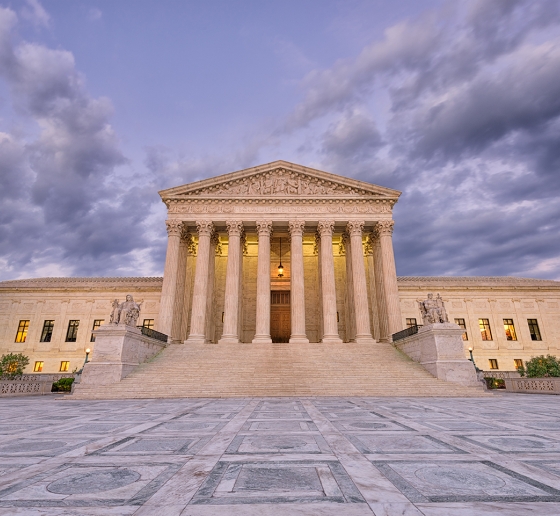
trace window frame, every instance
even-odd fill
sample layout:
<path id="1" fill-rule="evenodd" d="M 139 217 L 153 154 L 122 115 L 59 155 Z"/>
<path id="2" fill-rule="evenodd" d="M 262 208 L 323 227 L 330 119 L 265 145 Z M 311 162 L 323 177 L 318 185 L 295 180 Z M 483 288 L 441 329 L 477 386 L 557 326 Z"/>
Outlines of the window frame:
<path id="1" fill-rule="evenodd" d="M 68 325 L 65 342 L 77 342 L 79 326 L 80 320 L 69 320 Z"/>
<path id="2" fill-rule="evenodd" d="M 95 335 L 92 333 L 96 330 L 104 323 L 104 319 L 94 319 L 92 327 L 92 332 L 90 338 L 90 342 L 95 342 Z"/>
<path id="3" fill-rule="evenodd" d="M 504 332 L 505 332 L 506 340 L 511 341 L 517 341 L 517 336 L 513 320 L 513 318 L 503 318 Z M 508 334 L 509 331 L 509 336 Z"/>
<path id="4" fill-rule="evenodd" d="M 144 319 L 142 325 L 142 327 L 146 328 L 151 329 L 153 330 L 155 325 L 155 319 Z M 223 323 L 223 320 L 222 321 Z"/>
<path id="5" fill-rule="evenodd" d="M 413 327 L 418 325 L 417 320 L 416 318 L 406 318 L 406 327 L 408 328 Z M 413 323 L 411 322 L 414 321 Z"/>
<path id="6" fill-rule="evenodd" d="M 34 365 L 33 372 L 42 372 L 44 367 L 44 361 L 35 361 Z"/>
<path id="7" fill-rule="evenodd" d="M 516 370 L 519 367 L 524 367 L 524 364 L 522 359 L 513 359 L 514 361 L 514 366 Z M 519 361 L 519 365 L 518 363 Z"/>
<path id="8" fill-rule="evenodd" d="M 69 367 L 70 361 L 61 361 L 60 363 L 60 367 L 59 372 L 65 372 L 69 371 Z"/>
<path id="9" fill-rule="evenodd" d="M 18 328 L 14 342 L 17 343 L 25 343 L 28 334 L 29 328 L 30 320 L 20 320 L 18 324 Z"/>
<path id="10" fill-rule="evenodd" d="M 491 370 L 499 370 L 499 367 L 498 360 L 494 358 L 490 359 L 488 359 L 489 361 L 489 365 Z M 495 364 L 495 368 L 494 366 Z"/>
<path id="11" fill-rule="evenodd" d="M 484 341 L 493 341 L 493 339 L 489 318 L 479 318 L 478 320 L 479 330 L 480 328 L 481 339 Z"/>
<path id="12" fill-rule="evenodd" d="M 461 328 L 465 330 L 462 335 L 462 340 L 465 341 L 469 341 L 468 336 L 466 324 L 466 319 L 464 318 L 454 318 L 455 324 L 456 324 Z"/>
<path id="13" fill-rule="evenodd" d="M 41 333 L 40 342 L 50 342 L 52 341 L 52 337 L 54 330 L 54 326 L 55 320 L 44 320 L 43 328 Z M 52 323 L 49 326 L 48 323 Z"/>
<path id="14" fill-rule="evenodd" d="M 540 328 L 538 324 L 538 320 L 535 318 L 533 319 L 527 319 L 527 321 L 531 338 L 532 341 L 542 341 L 542 334 L 540 330 Z M 536 328 L 536 332 L 535 334 L 533 330 Z M 534 336 L 538 338 L 533 338 Z"/>

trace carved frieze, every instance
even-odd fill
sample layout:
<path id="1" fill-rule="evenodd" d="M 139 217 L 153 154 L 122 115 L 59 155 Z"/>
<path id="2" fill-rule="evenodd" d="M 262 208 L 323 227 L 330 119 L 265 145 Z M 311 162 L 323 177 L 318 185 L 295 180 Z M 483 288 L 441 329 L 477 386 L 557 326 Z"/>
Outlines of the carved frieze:
<path id="1" fill-rule="evenodd" d="M 333 195 L 349 197 L 356 197 L 366 195 L 375 195 L 370 192 L 356 188 L 281 168 L 274 170 L 204 188 L 188 192 L 187 196 L 203 196 L 207 195 L 226 196 L 238 195 L 249 196 L 310 196 Z"/>
<path id="2" fill-rule="evenodd" d="M 233 201 L 196 201 L 172 199 L 166 202 L 169 213 L 176 214 L 242 214 L 265 213 L 287 213 L 316 214 L 390 214 L 395 201 L 387 200 L 379 200 L 364 202 L 354 201 L 334 200 L 315 202 L 311 201 L 301 202 L 295 202 L 291 199 L 284 199 L 280 202 L 270 202 Z"/>

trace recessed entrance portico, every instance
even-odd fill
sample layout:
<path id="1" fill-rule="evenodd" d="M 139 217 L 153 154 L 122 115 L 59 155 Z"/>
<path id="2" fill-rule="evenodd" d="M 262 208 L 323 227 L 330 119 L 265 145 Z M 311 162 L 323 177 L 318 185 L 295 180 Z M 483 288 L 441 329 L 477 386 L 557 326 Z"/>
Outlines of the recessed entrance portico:
<path id="1" fill-rule="evenodd" d="M 281 342 L 301 343 L 314 342 L 335 343 L 345 341 L 365 343 L 377 340 L 387 341 L 401 326 L 395 268 L 392 247 L 392 207 L 400 194 L 396 191 L 284 162 L 276 162 L 160 192 L 168 208 L 168 246 L 158 330 L 169 335 L 172 342 L 264 343 Z M 283 277 L 277 277 L 280 260 L 284 268 Z M 290 303 L 275 303 L 275 299 L 285 302 L 287 295 Z M 278 248 L 282 239 L 282 257 Z"/>

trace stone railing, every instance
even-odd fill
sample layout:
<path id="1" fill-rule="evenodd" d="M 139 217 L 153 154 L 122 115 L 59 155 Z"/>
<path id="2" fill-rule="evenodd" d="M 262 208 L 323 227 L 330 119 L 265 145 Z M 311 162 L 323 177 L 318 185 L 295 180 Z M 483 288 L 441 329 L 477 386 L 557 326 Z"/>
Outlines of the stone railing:
<path id="1" fill-rule="evenodd" d="M 560 378 L 504 378 L 506 391 L 520 393 L 543 394 L 560 394 Z"/>
<path id="2" fill-rule="evenodd" d="M 57 381 L 62 378 L 74 378 L 76 375 L 72 373 L 58 373 L 54 374 L 38 373 L 32 374 L 25 374 L 15 380 L 0 379 L 0 397 L 42 395 L 50 394 L 53 382 Z"/>
<path id="3" fill-rule="evenodd" d="M 478 374 L 479 379 L 490 378 L 504 379 L 509 378 L 521 378 L 520 374 L 516 371 L 480 371 L 476 374 Z"/>

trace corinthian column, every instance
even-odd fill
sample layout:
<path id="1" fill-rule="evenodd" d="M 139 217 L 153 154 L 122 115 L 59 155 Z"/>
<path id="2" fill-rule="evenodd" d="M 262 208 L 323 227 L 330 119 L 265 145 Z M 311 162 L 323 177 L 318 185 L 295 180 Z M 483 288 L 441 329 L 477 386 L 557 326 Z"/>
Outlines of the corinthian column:
<path id="1" fill-rule="evenodd" d="M 387 323 L 388 337 L 402 329 L 402 319 L 398 289 L 396 270 L 392 240 L 394 221 L 390 220 L 386 220 L 378 222 L 375 228 L 379 239 L 381 259 L 383 286 L 387 315 Z"/>
<path id="2" fill-rule="evenodd" d="M 238 328 L 239 314 L 240 292 L 241 256 L 241 238 L 243 231 L 243 224 L 239 221 L 226 221 L 228 233 L 228 250 L 225 291 L 224 314 L 224 321 L 222 338 L 219 340 L 219 344 L 227 343 L 231 343 L 235 344 L 239 342 L 239 333 Z"/>
<path id="3" fill-rule="evenodd" d="M 270 239 L 272 231 L 272 221 L 257 221 L 258 247 L 257 280 L 256 315 L 256 333 L 251 343 L 272 343 L 270 332 L 270 247 Z"/>
<path id="4" fill-rule="evenodd" d="M 374 343 L 371 333 L 371 329 L 367 291 L 365 269 L 363 253 L 362 239 L 363 221 L 352 221 L 347 224 L 347 231 L 350 237 L 352 269 L 352 275 L 354 306 L 356 335 L 354 340 L 358 343 Z"/>
<path id="5" fill-rule="evenodd" d="M 187 342 L 190 343 L 205 343 L 206 337 L 207 298 L 208 294 L 211 239 L 214 229 L 213 222 L 206 220 L 196 222 L 199 237 L 197 257 L 193 291 L 191 323 L 190 333 Z"/>
<path id="6" fill-rule="evenodd" d="M 303 237 L 305 222 L 297 220 L 289 222 L 289 228 L 291 240 L 291 330 L 290 343 L 305 344 L 310 342 L 306 337 L 305 316 L 305 300 L 303 252 Z"/>
<path id="7" fill-rule="evenodd" d="M 321 276 L 322 288 L 323 329 L 323 334 L 322 343 L 333 343 L 337 344 L 342 343 L 338 333 L 336 302 L 334 263 L 332 248 L 332 236 L 334 228 L 334 221 L 320 221 L 318 225 L 318 230 L 321 242 L 320 247 Z"/>
<path id="8" fill-rule="evenodd" d="M 171 335 L 177 291 L 178 266 L 180 259 L 180 243 L 183 226 L 183 222 L 176 220 L 167 220 L 166 225 L 168 236 L 168 241 L 164 273 L 160 306 L 157 323 L 157 330 L 169 336 L 168 340 L 171 341 Z"/>

